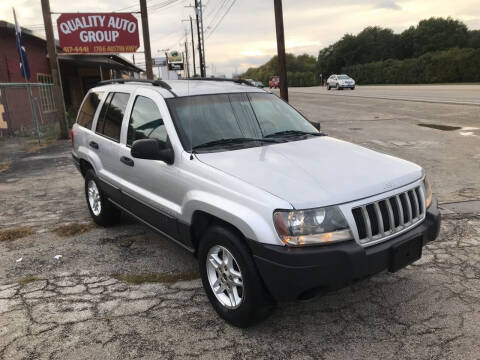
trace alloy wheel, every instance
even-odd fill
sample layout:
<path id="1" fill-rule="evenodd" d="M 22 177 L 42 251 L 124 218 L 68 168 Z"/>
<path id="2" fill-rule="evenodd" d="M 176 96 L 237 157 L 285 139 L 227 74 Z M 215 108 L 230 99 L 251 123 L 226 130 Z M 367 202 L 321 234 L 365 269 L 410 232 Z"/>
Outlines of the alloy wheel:
<path id="1" fill-rule="evenodd" d="M 87 188 L 88 200 L 90 208 L 95 216 L 99 216 L 101 212 L 102 208 L 101 203 L 100 193 L 96 184 L 94 180 L 90 180 L 88 183 Z"/>
<path id="2" fill-rule="evenodd" d="M 222 306 L 226 307 L 228 309 L 235 309 L 239 307 L 243 301 L 244 295 L 243 280 L 242 273 L 237 261 L 229 250 L 224 247 L 219 245 L 215 245 L 209 250 L 206 261 L 207 277 L 213 293 Z"/>

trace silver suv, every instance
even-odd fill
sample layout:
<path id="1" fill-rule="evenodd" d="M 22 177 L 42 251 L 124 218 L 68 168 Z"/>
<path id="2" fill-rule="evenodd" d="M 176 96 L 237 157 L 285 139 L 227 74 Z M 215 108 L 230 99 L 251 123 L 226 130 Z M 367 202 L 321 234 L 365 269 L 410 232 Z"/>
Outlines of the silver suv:
<path id="1" fill-rule="evenodd" d="M 289 105 L 271 93 L 238 81 L 189 80 L 141 82 L 114 80 L 90 90 L 84 100 L 72 130 L 73 158 L 85 181 L 85 192 L 89 211 L 95 223 L 106 226 L 117 222 L 122 211 L 136 218 L 198 257 L 201 277 L 207 296 L 220 316 L 236 326 L 246 327 L 266 317 L 278 301 L 305 299 L 324 291 L 338 288 L 386 269 L 396 271 L 420 258 L 423 246 L 438 236 L 440 216 L 423 169 L 418 165 L 327 136 Z"/>
<path id="2" fill-rule="evenodd" d="M 338 90 L 342 90 L 346 88 L 350 88 L 352 90 L 356 89 L 355 88 L 355 80 L 348 76 L 349 75 L 342 74 L 338 75 L 334 74 L 327 79 L 327 90 L 334 88 Z"/>

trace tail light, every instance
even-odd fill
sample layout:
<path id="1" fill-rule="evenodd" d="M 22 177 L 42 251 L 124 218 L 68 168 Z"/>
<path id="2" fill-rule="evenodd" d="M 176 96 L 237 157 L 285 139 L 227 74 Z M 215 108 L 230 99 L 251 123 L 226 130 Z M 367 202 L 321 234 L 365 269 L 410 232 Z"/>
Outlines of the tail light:
<path id="1" fill-rule="evenodd" d="M 74 146 L 74 136 L 73 127 L 70 132 L 71 141 L 72 145 L 72 149 Z"/>

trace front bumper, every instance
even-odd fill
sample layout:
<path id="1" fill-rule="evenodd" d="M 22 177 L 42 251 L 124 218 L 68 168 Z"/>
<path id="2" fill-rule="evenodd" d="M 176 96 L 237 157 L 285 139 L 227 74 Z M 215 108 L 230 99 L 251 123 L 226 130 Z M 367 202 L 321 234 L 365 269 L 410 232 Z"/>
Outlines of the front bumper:
<path id="1" fill-rule="evenodd" d="M 370 276 L 392 267 L 392 257 L 393 249 L 404 243 L 416 238 L 421 238 L 422 247 L 438 236 L 441 220 L 436 200 L 434 200 L 427 212 L 425 220 L 413 229 L 377 245 L 362 247 L 354 241 L 322 246 L 301 248 L 293 248 L 263 244 L 256 242 L 249 242 L 258 269 L 270 294 L 278 301 L 287 301 L 310 297 L 318 292 L 333 290 L 341 288 L 353 282 Z"/>

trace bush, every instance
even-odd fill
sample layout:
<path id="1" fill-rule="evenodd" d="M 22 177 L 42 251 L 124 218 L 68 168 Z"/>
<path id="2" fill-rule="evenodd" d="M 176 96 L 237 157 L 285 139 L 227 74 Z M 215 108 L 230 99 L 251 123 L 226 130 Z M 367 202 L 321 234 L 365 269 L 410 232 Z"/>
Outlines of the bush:
<path id="1" fill-rule="evenodd" d="M 342 68 L 342 73 L 346 73 L 356 80 L 357 84 L 407 84 L 430 83 L 467 82 L 476 82 L 480 81 L 480 49 L 462 48 L 453 48 L 445 51 L 427 53 L 419 57 L 401 60 L 393 59 L 388 60 L 348 66 Z"/>

